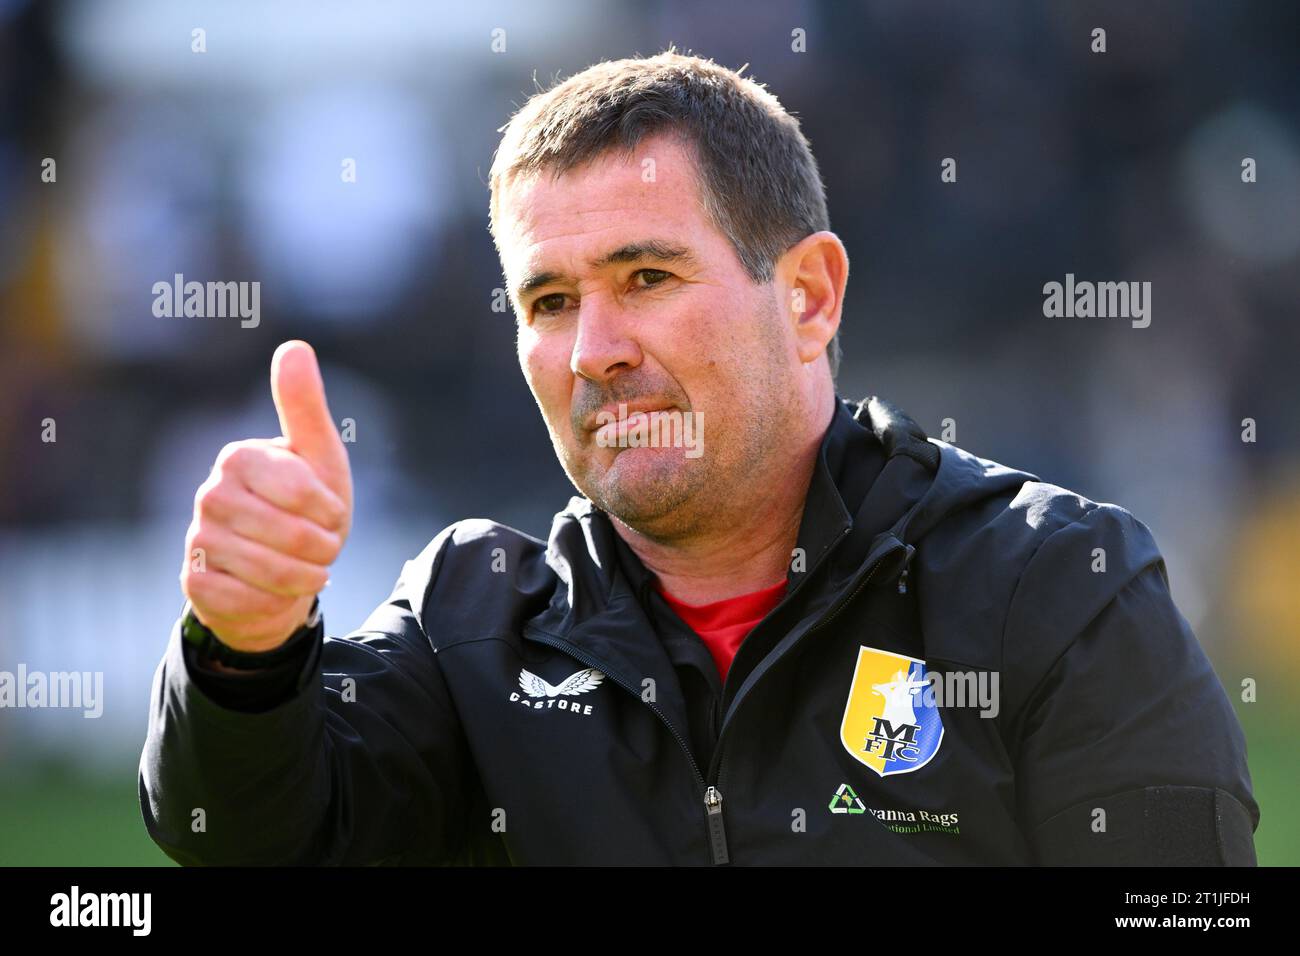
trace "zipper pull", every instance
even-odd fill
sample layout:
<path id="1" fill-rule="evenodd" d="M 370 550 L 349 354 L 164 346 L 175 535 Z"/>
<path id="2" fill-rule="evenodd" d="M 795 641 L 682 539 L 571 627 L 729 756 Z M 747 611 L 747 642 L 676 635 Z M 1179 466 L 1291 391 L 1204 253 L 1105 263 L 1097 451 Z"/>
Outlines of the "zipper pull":
<path id="1" fill-rule="evenodd" d="M 904 565 L 898 580 L 898 594 L 907 594 L 907 580 L 910 562 L 916 549 L 913 545 L 906 545 L 906 550 L 904 560 Z"/>
<path id="2" fill-rule="evenodd" d="M 722 796 L 719 790 L 714 786 L 709 786 L 706 791 L 705 800 L 712 856 L 714 864 L 725 864 L 729 862 L 728 852 L 722 814 Z"/>

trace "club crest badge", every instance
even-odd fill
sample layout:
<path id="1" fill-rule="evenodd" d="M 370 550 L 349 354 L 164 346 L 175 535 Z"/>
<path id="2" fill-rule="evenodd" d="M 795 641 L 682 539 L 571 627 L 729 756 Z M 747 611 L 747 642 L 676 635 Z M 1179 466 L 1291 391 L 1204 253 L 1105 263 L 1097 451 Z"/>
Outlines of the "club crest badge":
<path id="1" fill-rule="evenodd" d="M 924 693 L 929 688 L 924 661 L 887 651 L 860 646 L 840 730 L 840 738 L 845 749 L 859 761 L 882 777 L 916 770 L 928 763 L 939 749 L 944 731 L 933 693 Z"/>

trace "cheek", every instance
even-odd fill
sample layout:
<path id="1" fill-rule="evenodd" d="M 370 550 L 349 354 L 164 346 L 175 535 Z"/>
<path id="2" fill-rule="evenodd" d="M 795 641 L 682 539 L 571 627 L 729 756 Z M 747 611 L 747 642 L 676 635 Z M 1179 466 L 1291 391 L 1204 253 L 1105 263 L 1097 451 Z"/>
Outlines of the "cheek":
<path id="1" fill-rule="evenodd" d="M 744 326 L 737 305 L 722 298 L 693 303 L 691 310 L 679 316 L 656 344 L 655 352 L 683 376 L 713 376 L 732 359 L 746 354 L 752 330 Z"/>
<path id="2" fill-rule="evenodd" d="M 569 350 L 559 336 L 539 336 L 526 327 L 519 332 L 518 353 L 520 365 L 526 380 L 537 399 L 549 417 L 559 414 L 567 414 L 568 402 L 572 387 L 572 374 L 569 368 Z"/>

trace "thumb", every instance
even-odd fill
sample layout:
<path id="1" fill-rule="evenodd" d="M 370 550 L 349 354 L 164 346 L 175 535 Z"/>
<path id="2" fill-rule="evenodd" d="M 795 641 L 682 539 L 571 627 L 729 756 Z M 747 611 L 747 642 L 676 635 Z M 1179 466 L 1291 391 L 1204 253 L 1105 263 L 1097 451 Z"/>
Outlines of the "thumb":
<path id="1" fill-rule="evenodd" d="M 331 490 L 350 501 L 350 472 L 347 453 L 329 412 L 323 382 L 313 348 L 304 341 L 292 340 L 281 344 L 274 354 L 271 365 L 271 388 L 283 435 L 287 439 L 290 449 L 307 461 Z"/>

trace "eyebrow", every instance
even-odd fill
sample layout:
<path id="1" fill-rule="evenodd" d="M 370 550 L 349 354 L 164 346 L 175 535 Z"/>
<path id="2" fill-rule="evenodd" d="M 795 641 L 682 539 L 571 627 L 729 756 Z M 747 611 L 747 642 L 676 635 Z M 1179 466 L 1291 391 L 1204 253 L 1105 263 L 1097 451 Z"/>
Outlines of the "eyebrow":
<path id="1" fill-rule="evenodd" d="M 647 239 L 626 244 L 589 261 L 590 268 L 602 269 L 610 265 L 643 261 L 652 261 L 694 266 L 698 261 L 689 248 L 660 239 Z M 563 281 L 568 277 L 552 270 L 526 274 L 515 295 L 521 301 L 530 293 L 544 286 Z"/>

